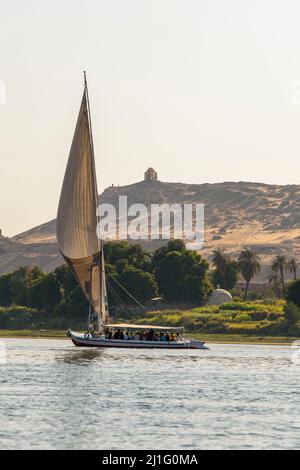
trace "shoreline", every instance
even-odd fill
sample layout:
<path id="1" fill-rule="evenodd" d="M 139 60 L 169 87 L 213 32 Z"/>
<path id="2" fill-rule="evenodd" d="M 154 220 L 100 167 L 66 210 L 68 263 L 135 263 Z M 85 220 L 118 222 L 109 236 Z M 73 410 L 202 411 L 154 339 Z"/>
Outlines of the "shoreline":
<path id="1" fill-rule="evenodd" d="M 208 343 L 215 344 L 236 344 L 263 345 L 286 346 L 292 345 L 293 341 L 299 340 L 300 338 L 283 336 L 265 336 L 249 335 L 235 334 L 237 335 L 229 334 L 203 334 L 199 333 L 195 334 L 186 332 L 186 335 L 194 338 L 200 339 Z M 66 331 L 60 330 L 0 330 L 0 339 L 47 339 L 68 340 Z"/>

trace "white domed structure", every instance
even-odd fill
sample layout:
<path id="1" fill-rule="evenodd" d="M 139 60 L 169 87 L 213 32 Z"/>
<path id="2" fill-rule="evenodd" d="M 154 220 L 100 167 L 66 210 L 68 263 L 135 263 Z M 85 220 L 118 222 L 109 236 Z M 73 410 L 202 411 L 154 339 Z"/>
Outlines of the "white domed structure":
<path id="1" fill-rule="evenodd" d="M 214 306 L 221 305 L 228 302 L 233 302 L 233 299 L 231 293 L 223 289 L 218 288 L 212 291 L 208 298 L 207 305 Z"/>

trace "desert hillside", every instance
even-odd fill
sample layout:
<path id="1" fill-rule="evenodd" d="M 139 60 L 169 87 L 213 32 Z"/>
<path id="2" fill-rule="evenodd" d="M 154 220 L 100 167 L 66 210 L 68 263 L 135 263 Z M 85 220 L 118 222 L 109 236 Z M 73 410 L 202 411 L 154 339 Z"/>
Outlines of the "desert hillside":
<path id="1" fill-rule="evenodd" d="M 100 197 L 101 202 L 110 203 L 117 208 L 119 195 L 128 196 L 128 204 L 141 203 L 146 205 L 167 203 L 172 204 L 201 203 L 205 204 L 205 245 L 201 253 L 209 259 L 213 249 L 218 246 L 224 248 L 234 256 L 246 245 L 255 248 L 261 255 L 264 267 L 263 272 L 259 280 L 263 281 L 272 258 L 279 253 L 300 258 L 300 185 L 292 185 L 282 186 L 243 182 L 229 182 L 213 184 L 198 184 L 168 183 L 157 181 L 143 181 L 128 186 L 107 188 Z M 55 236 L 55 219 L 40 226 L 31 229 L 10 239 L 0 236 L 0 273 L 8 272 L 21 265 L 38 265 L 48 272 L 62 262 L 57 248 Z M 143 242 L 150 249 L 154 249 L 162 242 Z"/>

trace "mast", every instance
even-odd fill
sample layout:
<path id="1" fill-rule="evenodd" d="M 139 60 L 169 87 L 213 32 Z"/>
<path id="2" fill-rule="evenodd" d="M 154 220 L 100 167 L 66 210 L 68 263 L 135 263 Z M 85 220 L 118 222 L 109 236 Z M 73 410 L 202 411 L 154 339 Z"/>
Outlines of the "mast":
<path id="1" fill-rule="evenodd" d="M 97 315 L 98 331 L 102 331 L 104 326 L 108 319 L 108 307 L 107 296 L 106 275 L 105 270 L 104 251 L 104 247 L 102 239 L 99 239 L 97 235 L 99 249 L 100 253 L 100 266 L 101 272 L 99 290 L 100 288 L 100 303 L 101 307 L 100 315 L 95 312 Z M 94 147 L 92 126 L 90 104 L 88 89 L 86 71 L 84 71 L 84 87 L 86 98 L 88 115 L 89 129 L 90 141 L 91 143 L 93 168 L 95 177 L 94 185 L 95 191 L 95 197 L 98 202 L 98 194 L 96 173 L 95 160 Z M 94 307 L 91 304 L 92 312 Z M 89 317 L 91 315 L 89 312 Z"/>
<path id="2" fill-rule="evenodd" d="M 101 241 L 101 267 L 102 273 L 101 277 L 102 281 L 102 297 L 101 295 L 102 301 L 102 319 L 104 319 L 104 322 L 107 323 L 109 318 L 108 300 L 107 293 L 106 275 L 105 268 L 104 249 L 104 245 L 102 239 Z"/>
<path id="3" fill-rule="evenodd" d="M 90 143 L 92 154 L 92 160 L 94 179 L 94 184 L 95 198 L 98 202 L 98 195 L 97 182 L 95 162 L 95 158 L 94 147 L 92 126 L 90 104 L 86 71 L 84 71 L 84 91 L 86 99 L 87 107 L 88 120 L 89 130 Z M 89 325 L 90 323 L 91 316 L 94 316 L 96 313 L 97 321 L 97 329 L 100 333 L 103 329 L 105 318 L 102 307 L 103 301 L 103 281 L 102 274 L 103 276 L 102 260 L 103 256 L 102 255 L 102 243 L 97 236 L 98 243 L 98 247 L 100 252 L 100 257 L 99 264 L 100 262 L 101 275 L 99 280 L 100 306 L 100 315 L 95 312 L 92 304 L 90 302 L 89 315 Z M 91 284 L 92 282 L 92 271 L 93 267 L 91 267 Z"/>
<path id="4" fill-rule="evenodd" d="M 91 159 L 92 169 L 94 177 L 94 182 L 93 186 L 95 195 L 95 199 L 97 202 L 97 206 L 98 204 L 98 198 L 97 179 L 96 175 L 95 158 L 94 148 L 93 135 L 92 127 L 91 114 L 89 97 L 86 71 L 84 71 L 84 91 L 86 100 L 87 110 L 88 119 L 89 133 L 91 152 Z M 101 242 L 97 236 L 99 250 L 101 246 Z"/>
<path id="5" fill-rule="evenodd" d="M 103 308 L 106 294 L 105 277 L 104 259 L 102 242 L 99 240 L 96 232 L 98 220 L 97 218 L 98 196 L 91 117 L 86 74 L 84 71 L 84 91 L 64 179 L 59 204 L 57 218 L 57 239 L 60 251 L 65 260 L 73 272 L 90 305 L 89 319 L 91 320 L 97 314 L 98 330 L 102 330 L 107 318 L 106 309 Z"/>

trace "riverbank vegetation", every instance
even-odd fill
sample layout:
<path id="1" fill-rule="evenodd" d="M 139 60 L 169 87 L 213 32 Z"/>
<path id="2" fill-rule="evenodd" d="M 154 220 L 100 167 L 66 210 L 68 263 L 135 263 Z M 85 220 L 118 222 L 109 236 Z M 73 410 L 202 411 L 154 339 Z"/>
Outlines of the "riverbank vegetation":
<path id="1" fill-rule="evenodd" d="M 182 240 L 174 240 L 155 251 L 152 255 L 144 250 L 139 244 L 129 244 L 125 242 L 110 242 L 105 245 L 105 252 L 108 292 L 110 309 L 115 319 L 145 323 L 175 326 L 184 326 L 186 330 L 194 334 L 294 336 L 300 335 L 300 282 L 297 278 L 297 260 L 288 260 L 281 256 L 276 257 L 271 265 L 267 283 L 263 288 L 249 289 L 254 277 L 260 270 L 260 261 L 257 253 L 247 248 L 243 249 L 237 259 L 233 259 L 220 249 L 213 252 L 212 266 L 199 254 L 186 248 Z M 64 330 L 70 327 L 83 330 L 86 328 L 88 304 L 71 271 L 64 264 L 51 273 L 44 273 L 37 267 L 21 267 L 12 273 L 6 274 L 0 277 L 0 330 L 53 331 Z M 230 290 L 234 298 L 234 302 L 216 306 L 206 306 L 206 302 L 212 288 L 221 287 Z M 151 299 L 158 296 L 161 300 L 158 308 L 151 304 Z M 288 283 L 285 276 L 289 270 L 295 281 Z M 244 279 L 243 289 L 237 284 L 239 279 Z M 138 299 L 138 305 L 134 302 L 133 298 Z M 173 307 L 168 309 L 167 304 Z"/>
<path id="2" fill-rule="evenodd" d="M 298 337 L 288 336 L 273 336 L 267 335 L 267 336 L 248 334 L 230 334 L 194 333 L 188 332 L 188 337 L 192 337 L 210 343 L 246 344 L 265 345 L 285 345 L 290 346 L 295 340 L 299 339 Z M 0 330 L 0 338 L 9 338 L 38 339 L 52 339 L 65 340 L 67 337 L 65 330 Z"/>
<path id="3" fill-rule="evenodd" d="M 198 333 L 227 334 L 279 335 L 286 334 L 296 335 L 300 334 L 300 324 L 297 318 L 291 320 L 286 313 L 287 308 L 285 301 L 279 301 L 271 304 L 267 304 L 263 302 L 247 302 L 249 303 L 238 302 L 209 307 L 205 306 L 187 310 L 154 311 L 146 312 L 141 316 L 135 316 L 134 323 L 141 323 L 146 322 L 152 324 L 157 324 L 175 326 L 184 326 L 187 331 Z"/>

